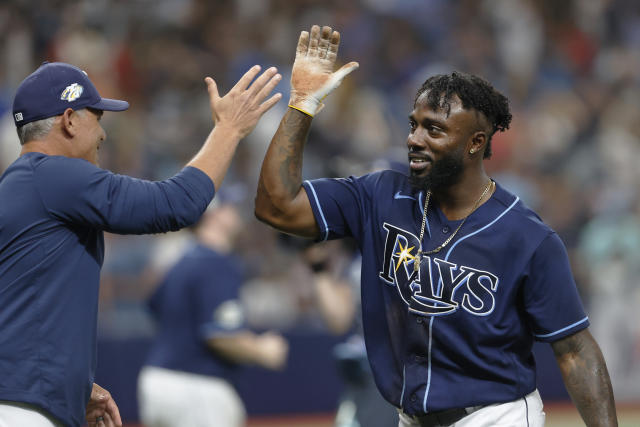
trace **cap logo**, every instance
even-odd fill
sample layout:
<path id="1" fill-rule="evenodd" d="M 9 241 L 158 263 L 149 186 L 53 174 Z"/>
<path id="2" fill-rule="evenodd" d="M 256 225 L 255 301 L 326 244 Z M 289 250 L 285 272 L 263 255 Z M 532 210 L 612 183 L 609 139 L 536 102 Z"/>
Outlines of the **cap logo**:
<path id="1" fill-rule="evenodd" d="M 83 87 L 77 83 L 73 83 L 65 88 L 61 95 L 60 100 L 66 100 L 70 102 L 77 100 L 81 95 L 83 91 Z"/>
<path id="2" fill-rule="evenodd" d="M 15 120 L 17 122 L 22 121 L 23 119 L 23 114 L 20 112 L 14 114 Z"/>

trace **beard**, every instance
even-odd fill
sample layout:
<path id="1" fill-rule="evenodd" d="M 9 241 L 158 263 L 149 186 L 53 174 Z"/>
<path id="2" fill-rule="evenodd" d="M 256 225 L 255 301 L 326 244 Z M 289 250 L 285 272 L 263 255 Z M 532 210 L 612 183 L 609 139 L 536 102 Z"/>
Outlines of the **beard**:
<path id="1" fill-rule="evenodd" d="M 425 176 L 419 176 L 415 171 L 410 170 L 409 180 L 412 187 L 417 190 L 434 191 L 447 188 L 457 183 L 461 177 L 464 169 L 463 162 L 463 157 L 462 153 L 454 152 L 443 157 L 437 161 L 433 162 L 431 169 Z"/>

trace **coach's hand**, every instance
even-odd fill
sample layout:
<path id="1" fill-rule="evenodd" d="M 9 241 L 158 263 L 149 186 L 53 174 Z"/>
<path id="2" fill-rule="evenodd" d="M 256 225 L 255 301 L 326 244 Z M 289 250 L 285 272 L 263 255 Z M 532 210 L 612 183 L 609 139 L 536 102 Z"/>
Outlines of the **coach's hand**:
<path id="1" fill-rule="evenodd" d="M 280 92 L 264 101 L 279 82 L 281 77 L 276 68 L 272 67 L 268 69 L 254 81 L 253 80 L 261 70 L 260 66 L 256 65 L 246 72 L 236 84 L 224 97 L 220 97 L 215 81 L 210 77 L 205 78 L 209 94 L 213 121 L 217 127 L 222 127 L 241 138 L 249 134 L 253 129 L 262 115 L 277 103 L 281 96 Z"/>
<path id="2" fill-rule="evenodd" d="M 332 31 L 331 27 L 324 26 L 321 31 L 319 26 L 313 25 L 311 32 L 303 31 L 299 37 L 291 80 L 291 96 L 288 105 L 312 117 L 323 108 L 322 100 L 333 90 L 339 86 L 345 76 L 358 68 L 359 64 L 355 62 L 348 63 L 335 72 L 333 72 L 337 56 L 340 39 L 339 31 Z"/>
<path id="3" fill-rule="evenodd" d="M 89 427 L 122 427 L 122 422 L 118 407 L 109 392 L 98 385 L 94 382 L 89 403 L 87 404 L 85 416 Z"/>

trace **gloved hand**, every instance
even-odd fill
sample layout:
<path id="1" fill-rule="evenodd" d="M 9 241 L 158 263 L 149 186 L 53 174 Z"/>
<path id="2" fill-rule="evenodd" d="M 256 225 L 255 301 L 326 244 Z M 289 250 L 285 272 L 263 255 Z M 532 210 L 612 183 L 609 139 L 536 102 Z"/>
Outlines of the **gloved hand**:
<path id="1" fill-rule="evenodd" d="M 358 68 L 359 64 L 355 62 L 348 63 L 335 72 L 333 70 L 336 61 L 340 38 L 339 32 L 332 31 L 331 27 L 324 26 L 321 31 L 319 26 L 314 25 L 311 30 L 311 34 L 306 31 L 301 32 L 297 47 L 295 60 L 293 65 L 291 81 L 291 92 L 289 107 L 296 109 L 312 117 L 324 107 L 322 100 L 333 90 L 338 87 L 346 75 Z"/>

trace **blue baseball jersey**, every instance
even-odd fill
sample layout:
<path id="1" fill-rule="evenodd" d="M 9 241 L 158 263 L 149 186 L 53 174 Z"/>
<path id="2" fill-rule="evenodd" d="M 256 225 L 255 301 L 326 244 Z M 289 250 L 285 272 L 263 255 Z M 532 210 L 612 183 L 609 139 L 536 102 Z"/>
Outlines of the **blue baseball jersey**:
<path id="1" fill-rule="evenodd" d="M 386 400 L 413 416 L 434 411 L 511 401 L 526 395 L 536 388 L 535 363 L 531 350 L 534 340 L 553 342 L 589 326 L 582 306 L 570 268 L 566 251 L 559 237 L 516 197 L 497 184 L 493 196 L 469 216 L 452 241 L 438 253 L 423 256 L 418 271 L 414 271 L 424 204 L 424 192 L 413 190 L 406 175 L 393 171 L 384 171 L 360 177 L 306 181 L 304 185 L 323 239 L 354 236 L 362 253 L 361 297 L 365 340 L 370 364 L 378 387 Z M 429 207 L 422 248 L 424 252 L 437 248 L 454 232 L 461 221 L 449 221 L 432 200 Z"/>
<path id="2" fill-rule="evenodd" d="M 202 245 L 198 244 L 188 250 L 185 254 L 169 271 L 149 301 L 150 308 L 158 324 L 158 332 L 147 359 L 147 365 L 161 367 L 167 369 L 223 378 L 232 382 L 237 365 L 221 357 L 209 348 L 207 341 L 212 338 L 232 334 L 245 328 L 245 317 L 239 301 L 239 290 L 243 280 L 242 268 L 236 258 L 231 255 L 222 254 Z"/>
<path id="3" fill-rule="evenodd" d="M 207 206 L 214 194 L 213 184 L 207 175 L 198 169 L 187 167 L 168 181 L 150 182 L 115 174 L 99 168 L 84 160 L 29 152 L 19 157 L 0 177 L 0 320 L 0 400 L 30 403 L 43 409 L 66 425 L 77 426 L 84 424 L 85 407 L 90 397 L 96 364 L 96 340 L 99 280 L 104 250 L 103 231 L 118 233 L 150 233 L 176 230 L 196 221 Z"/>

